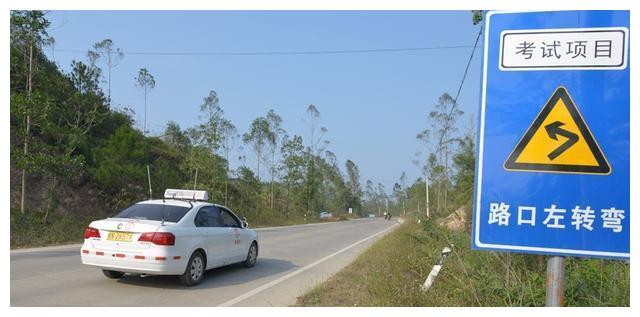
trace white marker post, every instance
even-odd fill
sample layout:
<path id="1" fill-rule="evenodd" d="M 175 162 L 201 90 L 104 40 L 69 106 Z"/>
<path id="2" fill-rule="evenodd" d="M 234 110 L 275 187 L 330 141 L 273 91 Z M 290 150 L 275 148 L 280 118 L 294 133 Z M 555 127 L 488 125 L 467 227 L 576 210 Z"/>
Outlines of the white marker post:
<path id="1" fill-rule="evenodd" d="M 429 275 L 422 286 L 421 287 L 422 291 L 427 291 L 431 287 L 440 271 L 441 270 L 444 263 L 444 261 L 447 257 L 452 251 L 452 249 L 448 247 L 444 247 L 441 253 L 443 255 L 442 256 L 438 262 L 432 269 Z"/>
<path id="2" fill-rule="evenodd" d="M 149 165 L 146 166 L 148 175 L 149 192 L 149 199 L 152 199 L 152 189 L 151 185 L 150 172 Z"/>

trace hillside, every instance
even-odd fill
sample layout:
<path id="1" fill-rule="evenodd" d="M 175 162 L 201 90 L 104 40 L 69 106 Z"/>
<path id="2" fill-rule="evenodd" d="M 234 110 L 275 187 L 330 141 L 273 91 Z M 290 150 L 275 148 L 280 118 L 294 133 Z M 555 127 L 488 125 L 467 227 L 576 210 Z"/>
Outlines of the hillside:
<path id="1" fill-rule="evenodd" d="M 322 138 L 310 142 L 297 135 L 288 135 L 283 127 L 284 119 L 272 110 L 254 119 L 248 132 L 238 131 L 233 123 L 226 119 L 216 91 L 212 89 L 203 99 L 202 104 L 191 105 L 201 110 L 201 120 L 193 126 L 184 129 L 174 122 L 167 122 L 163 135 L 150 135 L 139 129 L 140 123 L 133 121 L 131 110 L 122 105 L 112 104 L 109 90 L 105 93 L 106 69 L 100 67 L 115 49 L 110 39 L 99 41 L 88 51 L 89 61 L 73 61 L 69 72 L 64 72 L 61 67 L 48 59 L 42 49 L 54 41 L 47 32 L 50 24 L 42 11 L 11 11 L 10 88 L 10 194 L 11 248 L 78 241 L 89 220 L 111 214 L 137 201 L 162 195 L 166 188 L 194 188 L 207 190 L 211 201 L 224 204 L 247 218 L 253 226 L 287 224 L 317 221 L 320 211 L 328 211 L 339 217 L 352 207 L 356 214 L 363 214 L 358 166 L 348 159 L 342 172 L 335 155 L 330 151 Z M 143 87 L 145 93 L 155 87 L 156 78 L 145 68 L 141 68 L 132 85 Z M 254 155 L 260 158 L 254 170 L 243 162 L 236 168 L 231 168 L 228 157 Z M 320 113 L 316 106 L 310 104 L 303 115 L 317 126 L 316 136 L 327 129 L 320 127 Z M 245 147 L 244 151 L 233 145 L 240 142 Z"/>

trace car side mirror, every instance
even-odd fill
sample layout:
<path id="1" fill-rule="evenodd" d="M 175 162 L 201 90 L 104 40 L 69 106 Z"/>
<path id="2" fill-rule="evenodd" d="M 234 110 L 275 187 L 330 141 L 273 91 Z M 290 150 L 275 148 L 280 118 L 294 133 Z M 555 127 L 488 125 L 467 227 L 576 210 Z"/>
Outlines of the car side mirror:
<path id="1" fill-rule="evenodd" d="M 241 226 L 243 229 L 248 227 L 249 226 L 248 222 L 247 222 L 245 217 L 242 217 L 241 220 Z"/>

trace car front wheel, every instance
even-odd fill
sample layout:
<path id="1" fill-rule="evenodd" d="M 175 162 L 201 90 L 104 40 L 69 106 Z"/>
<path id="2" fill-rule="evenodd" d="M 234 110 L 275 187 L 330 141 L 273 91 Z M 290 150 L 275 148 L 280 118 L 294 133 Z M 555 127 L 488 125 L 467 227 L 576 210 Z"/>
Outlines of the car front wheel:
<path id="1" fill-rule="evenodd" d="M 251 267 L 255 266 L 258 254 L 258 247 L 256 242 L 254 241 L 251 245 L 248 252 L 246 259 L 243 263 L 244 266 L 248 268 Z"/>
<path id="2" fill-rule="evenodd" d="M 192 255 L 189 260 L 184 274 L 179 277 L 183 285 L 188 286 L 192 286 L 196 285 L 201 282 L 204 276 L 205 272 L 205 261 L 203 256 L 201 252 L 196 251 Z"/>

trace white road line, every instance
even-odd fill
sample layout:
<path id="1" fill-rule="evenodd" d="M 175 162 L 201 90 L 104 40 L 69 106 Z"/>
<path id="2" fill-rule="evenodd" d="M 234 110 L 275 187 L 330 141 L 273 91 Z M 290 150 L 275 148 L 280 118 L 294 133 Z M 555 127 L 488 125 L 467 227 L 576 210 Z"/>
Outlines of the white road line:
<path id="1" fill-rule="evenodd" d="M 397 223 L 392 226 L 356 242 L 342 249 L 320 259 L 299 269 L 263 285 L 239 296 L 225 302 L 217 306 L 220 307 L 227 307 L 232 306 L 261 292 L 268 289 L 293 277 L 321 263 L 346 251 L 360 244 L 377 236 L 385 233 L 390 230 L 395 228 L 399 223 Z"/>

